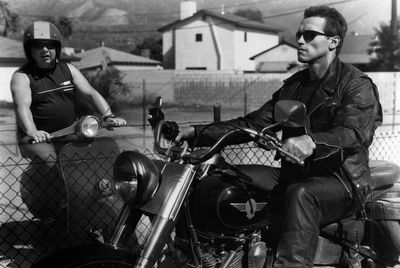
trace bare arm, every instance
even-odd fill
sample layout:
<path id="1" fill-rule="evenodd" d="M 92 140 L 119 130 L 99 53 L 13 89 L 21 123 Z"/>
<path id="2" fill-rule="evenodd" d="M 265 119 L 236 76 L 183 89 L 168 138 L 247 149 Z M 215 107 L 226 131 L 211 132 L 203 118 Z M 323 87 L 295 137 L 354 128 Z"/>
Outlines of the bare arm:
<path id="1" fill-rule="evenodd" d="M 30 110 L 30 106 L 32 101 L 30 85 L 28 77 L 24 74 L 20 73 L 14 73 L 12 77 L 10 86 L 14 104 L 16 115 L 17 123 L 22 130 L 30 137 L 34 139 L 34 142 L 43 142 L 50 139 L 49 133 L 37 129 L 34 123 L 32 114 Z"/>
<path id="2" fill-rule="evenodd" d="M 70 70 L 73 78 L 73 82 L 77 90 L 84 95 L 90 98 L 90 99 L 97 109 L 101 114 L 103 118 L 112 115 L 112 112 L 110 107 L 106 100 L 102 96 L 99 92 L 92 87 L 87 80 L 83 75 L 74 65 L 68 64 Z M 109 118 L 105 121 L 109 121 L 117 126 L 123 125 L 127 124 L 125 120 L 121 118 Z"/>

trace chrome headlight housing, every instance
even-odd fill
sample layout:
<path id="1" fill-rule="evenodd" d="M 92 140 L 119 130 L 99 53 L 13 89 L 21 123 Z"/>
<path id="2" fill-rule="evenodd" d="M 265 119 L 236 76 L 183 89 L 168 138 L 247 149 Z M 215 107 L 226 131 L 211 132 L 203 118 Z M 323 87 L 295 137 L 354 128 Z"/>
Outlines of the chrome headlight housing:
<path id="1" fill-rule="evenodd" d="M 91 138 L 96 136 L 100 129 L 100 122 L 97 117 L 89 115 L 84 117 L 80 119 L 78 125 L 77 123 L 77 127 L 76 132 L 83 136 L 87 138 Z"/>
<path id="2" fill-rule="evenodd" d="M 158 188 L 160 179 L 160 173 L 157 167 L 153 161 L 141 153 L 133 151 L 127 151 L 120 154 L 117 158 L 114 165 L 113 174 L 114 187 L 116 191 L 125 203 L 140 205 L 153 198 Z"/>

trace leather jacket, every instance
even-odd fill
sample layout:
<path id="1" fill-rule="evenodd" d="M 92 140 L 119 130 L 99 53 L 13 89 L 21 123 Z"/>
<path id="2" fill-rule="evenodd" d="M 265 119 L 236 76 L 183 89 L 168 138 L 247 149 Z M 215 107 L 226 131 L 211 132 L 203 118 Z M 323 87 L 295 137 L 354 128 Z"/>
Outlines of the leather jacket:
<path id="1" fill-rule="evenodd" d="M 350 193 L 351 181 L 357 185 L 359 181 L 368 181 L 370 174 L 368 165 L 369 153 L 368 149 L 372 142 L 375 130 L 382 122 L 382 111 L 376 86 L 368 76 L 353 66 L 342 62 L 336 56 L 318 87 L 308 102 L 305 132 L 312 138 L 316 145 L 313 155 L 307 160 L 318 166 L 323 165 L 335 174 L 345 185 Z M 273 115 L 275 103 L 280 100 L 295 100 L 296 92 L 301 89 L 304 79 L 309 79 L 309 71 L 307 69 L 296 73 L 286 80 L 281 88 L 273 94 L 272 99 L 265 103 L 261 108 L 243 117 L 227 121 L 231 124 L 260 130 L 274 122 Z M 225 124 L 213 124 L 207 128 L 201 125 L 193 126 L 196 131 L 196 146 L 206 146 L 211 144 L 222 135 L 233 127 Z M 249 141 L 247 136 L 240 134 L 233 138 L 231 144 L 237 144 Z M 293 136 L 284 128 L 282 134 L 283 138 Z M 360 186 L 361 194 L 363 197 L 368 190 Z"/>

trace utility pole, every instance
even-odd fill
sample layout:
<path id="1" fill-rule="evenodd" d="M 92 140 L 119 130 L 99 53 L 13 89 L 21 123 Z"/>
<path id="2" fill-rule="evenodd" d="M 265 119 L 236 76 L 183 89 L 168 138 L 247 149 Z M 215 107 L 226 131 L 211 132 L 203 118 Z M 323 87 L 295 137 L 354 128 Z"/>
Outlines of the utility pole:
<path id="1" fill-rule="evenodd" d="M 397 49 L 397 41 L 398 37 L 397 28 L 397 0 L 392 0 L 391 9 L 391 20 L 390 24 L 391 38 L 391 46 L 390 51 L 391 49 L 391 54 L 393 55 L 394 53 Z M 390 68 L 395 69 L 395 65 L 396 63 L 394 57 L 392 56 L 389 59 L 389 64 Z"/>
<path id="2" fill-rule="evenodd" d="M 396 38 L 398 34 L 397 31 L 397 0 L 392 0 L 391 13 L 391 32 L 392 36 Z"/>
<path id="3" fill-rule="evenodd" d="M 398 34 L 397 29 L 397 0 L 392 0 L 391 13 L 391 34 L 393 39 L 392 43 L 393 45 L 397 44 L 397 38 Z M 396 92 L 396 86 L 393 92 L 394 96 L 393 97 L 393 121 L 392 125 L 394 131 L 394 127 L 396 123 L 396 110 L 397 105 Z M 390 57 L 391 68 L 392 66 L 393 68 L 394 70 L 395 68 L 396 62 L 394 61 L 394 57 Z M 394 47 L 393 46 L 392 50 L 394 53 L 397 48 L 398 47 Z M 395 74 L 395 79 L 396 77 L 396 72 Z M 395 82 L 396 84 L 396 79 Z"/>

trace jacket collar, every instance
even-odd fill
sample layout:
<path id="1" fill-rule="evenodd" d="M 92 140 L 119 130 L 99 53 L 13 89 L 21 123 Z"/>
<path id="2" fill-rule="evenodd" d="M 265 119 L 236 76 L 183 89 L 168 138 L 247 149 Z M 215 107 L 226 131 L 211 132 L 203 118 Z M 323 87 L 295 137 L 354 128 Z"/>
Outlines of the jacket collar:
<path id="1" fill-rule="evenodd" d="M 339 84 L 341 71 L 342 71 L 342 66 L 341 62 L 338 57 L 335 57 L 335 58 L 330 65 L 321 83 L 320 88 L 321 89 L 327 93 L 331 95 L 332 95 L 335 90 Z"/>
<path id="2" fill-rule="evenodd" d="M 329 67 L 319 87 L 316 91 L 310 102 L 308 109 L 308 115 L 312 113 L 317 108 L 322 104 L 331 99 L 334 93 L 339 85 L 342 68 L 341 61 L 336 57 L 332 62 Z"/>
<path id="3" fill-rule="evenodd" d="M 331 98 L 339 84 L 342 71 L 342 63 L 338 57 L 335 58 L 330 65 L 318 88 L 309 103 L 309 107 L 307 107 L 308 115 L 314 111 L 319 106 L 324 103 Z M 280 99 L 292 99 L 297 90 L 302 90 L 302 81 L 309 79 L 309 70 L 305 69 L 295 74 L 286 81 L 286 85 L 281 92 Z"/>

